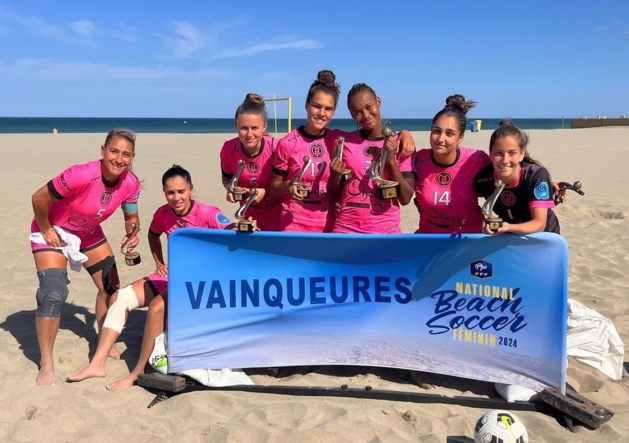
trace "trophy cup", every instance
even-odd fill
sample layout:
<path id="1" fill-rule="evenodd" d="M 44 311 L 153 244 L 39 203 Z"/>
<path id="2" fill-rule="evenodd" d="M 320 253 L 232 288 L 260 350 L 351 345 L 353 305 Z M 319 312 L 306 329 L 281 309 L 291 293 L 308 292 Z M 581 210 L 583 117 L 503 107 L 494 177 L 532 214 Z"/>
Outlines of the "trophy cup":
<path id="1" fill-rule="evenodd" d="M 238 166 L 236 174 L 230 179 L 228 186 L 229 190 L 233 195 L 234 201 L 238 202 L 244 200 L 247 191 L 241 191 L 237 190 L 238 186 L 238 182 L 241 175 L 244 169 L 245 163 L 241 158 L 238 162 Z"/>
<path id="2" fill-rule="evenodd" d="M 368 175 L 377 185 L 377 196 L 381 199 L 391 199 L 399 197 L 400 193 L 399 183 L 394 181 L 384 179 L 383 176 L 387 158 L 388 152 L 384 146 L 383 146 L 378 155 L 376 155 L 372 162 L 368 171 Z M 389 128 L 384 127 L 382 131 L 383 136 L 386 138 L 394 136 L 395 132 Z"/>
<path id="3" fill-rule="evenodd" d="M 502 225 L 502 219 L 493 214 L 493 208 L 499 197 L 505 187 L 505 183 L 501 180 L 496 180 L 494 184 L 495 184 L 495 190 L 485 202 L 482 207 L 481 211 L 485 219 L 485 224 L 492 232 L 496 232 Z"/>
<path id="4" fill-rule="evenodd" d="M 335 149 L 335 158 L 342 162 L 343 160 L 344 137 L 340 136 L 337 139 L 337 143 Z M 352 177 L 352 173 L 350 169 L 346 169 L 342 171 L 341 179 L 341 183 L 349 181 Z"/>
<path id="5" fill-rule="evenodd" d="M 254 232 L 254 225 L 252 220 L 247 220 L 244 215 L 249 206 L 254 202 L 258 195 L 257 189 L 251 187 L 250 195 L 242 206 L 241 205 L 235 214 L 235 218 L 238 220 L 237 225 L 237 232 Z"/>
<path id="6" fill-rule="evenodd" d="M 139 253 L 134 251 L 129 251 L 127 246 L 132 237 L 136 235 L 140 230 L 138 225 L 134 223 L 131 224 L 132 229 L 131 233 L 127 235 L 127 239 L 122 243 L 120 250 L 125 256 L 125 261 L 126 265 L 131 266 L 135 266 L 141 262 L 141 257 Z"/>
<path id="7" fill-rule="evenodd" d="M 576 192 L 580 195 L 585 195 L 584 191 L 581 190 L 582 186 L 581 181 L 576 181 L 572 184 L 565 182 L 559 182 L 558 185 L 561 191 L 567 190 L 571 190 Z M 554 195 L 554 203 L 557 205 L 563 203 L 565 197 L 564 194 L 566 194 L 561 192 Z"/>
<path id="8" fill-rule="evenodd" d="M 305 172 L 312 162 L 309 156 L 304 156 L 303 159 L 304 163 L 299 171 L 293 178 L 290 182 L 290 186 L 297 185 L 297 193 L 302 197 L 307 199 L 310 195 L 310 190 L 305 186 L 301 183 L 303 179 Z"/>

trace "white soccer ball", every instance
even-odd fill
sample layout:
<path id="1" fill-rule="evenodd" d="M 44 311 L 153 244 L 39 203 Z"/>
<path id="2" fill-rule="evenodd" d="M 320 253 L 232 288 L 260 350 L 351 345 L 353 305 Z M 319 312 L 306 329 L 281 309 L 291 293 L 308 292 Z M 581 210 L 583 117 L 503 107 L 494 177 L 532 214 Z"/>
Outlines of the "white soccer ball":
<path id="1" fill-rule="evenodd" d="M 503 410 L 493 410 L 485 413 L 478 419 L 474 431 L 474 441 L 477 443 L 529 443 L 527 430 L 523 423 L 516 415 L 511 412 Z"/>

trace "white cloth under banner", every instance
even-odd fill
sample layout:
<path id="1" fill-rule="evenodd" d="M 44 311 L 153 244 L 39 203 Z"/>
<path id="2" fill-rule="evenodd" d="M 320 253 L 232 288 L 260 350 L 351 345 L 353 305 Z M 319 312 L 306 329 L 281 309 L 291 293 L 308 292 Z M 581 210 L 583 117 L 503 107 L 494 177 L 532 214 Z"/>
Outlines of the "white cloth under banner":
<path id="1" fill-rule="evenodd" d="M 88 257 L 80 251 L 81 239 L 77 236 L 67 232 L 57 226 L 53 226 L 63 243 L 63 246 L 53 248 L 60 250 L 67 259 L 68 259 L 70 267 L 73 271 L 80 272 L 82 266 L 88 259 Z M 46 243 L 41 232 L 30 233 L 29 240 L 34 243 L 42 245 Z"/>
<path id="2" fill-rule="evenodd" d="M 240 385 L 254 385 L 254 383 L 248 375 L 241 369 L 235 369 L 226 368 L 222 369 L 196 369 L 188 370 L 178 373 L 189 377 L 206 386 L 213 387 L 220 387 Z M 168 367 L 166 331 L 155 338 L 154 347 L 149 359 L 149 364 L 157 371 L 164 374 L 168 374 Z"/>
<path id="3" fill-rule="evenodd" d="M 624 345 L 612 321 L 594 310 L 572 299 L 568 299 L 567 336 L 567 354 L 586 364 L 598 369 L 613 380 L 621 380 L 623 373 Z"/>

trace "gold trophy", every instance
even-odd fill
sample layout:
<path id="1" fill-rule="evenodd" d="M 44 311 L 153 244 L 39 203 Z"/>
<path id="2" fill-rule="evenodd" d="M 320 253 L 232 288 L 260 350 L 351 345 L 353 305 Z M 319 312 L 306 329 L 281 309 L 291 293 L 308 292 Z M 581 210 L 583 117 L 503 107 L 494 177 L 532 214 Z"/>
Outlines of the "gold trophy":
<path id="1" fill-rule="evenodd" d="M 400 187 L 398 182 L 383 179 L 388 153 L 384 144 L 378 155 L 375 156 L 368 171 L 368 175 L 377 185 L 377 196 L 381 199 L 391 199 L 398 198 L 400 194 Z M 384 127 L 382 133 L 385 139 L 395 135 L 395 132 L 389 128 Z"/>
<path id="2" fill-rule="evenodd" d="M 337 139 L 337 143 L 335 149 L 335 158 L 342 162 L 343 161 L 344 137 L 340 136 Z M 352 173 L 350 169 L 346 169 L 342 171 L 341 179 L 341 183 L 349 181 L 352 177 Z"/>
<path id="3" fill-rule="evenodd" d="M 494 184 L 495 186 L 495 190 L 489 197 L 485 202 L 482 207 L 482 213 L 485 219 L 485 224 L 492 232 L 496 232 L 502 225 L 502 219 L 493 214 L 493 208 L 499 197 L 505 187 L 505 183 L 501 180 L 497 179 Z"/>
<path id="4" fill-rule="evenodd" d="M 559 182 L 558 185 L 560 189 L 559 193 L 555 194 L 554 199 L 554 203 L 557 205 L 563 203 L 565 198 L 565 190 L 571 190 L 576 192 L 580 195 L 585 195 L 584 191 L 582 191 L 582 185 L 580 181 L 575 181 L 573 185 L 567 182 Z"/>
<path id="5" fill-rule="evenodd" d="M 131 233 L 127 235 L 127 240 L 125 240 L 121 246 L 120 250 L 125 256 L 125 261 L 126 265 L 131 266 L 135 266 L 141 262 L 141 257 L 139 253 L 134 251 L 129 251 L 127 246 L 132 237 L 136 235 L 140 230 L 138 225 L 134 223 L 131 224 L 132 229 Z"/>
<path id="6" fill-rule="evenodd" d="M 298 173 L 294 176 L 290 183 L 290 186 L 297 185 L 297 191 L 300 196 L 307 199 L 310 195 L 310 190 L 306 189 L 308 188 L 302 184 L 303 177 L 307 169 L 312 162 L 309 156 L 304 156 L 303 159 L 304 163 L 302 167 Z"/>
<path id="7" fill-rule="evenodd" d="M 228 186 L 229 190 L 233 195 L 234 201 L 238 202 L 244 200 L 247 191 L 241 191 L 237 190 L 238 186 L 238 182 L 241 175 L 244 169 L 245 163 L 241 158 L 238 162 L 238 166 L 236 174 L 230 179 Z"/>
<path id="8" fill-rule="evenodd" d="M 249 206 L 254 202 L 258 195 L 257 189 L 251 187 L 249 196 L 243 205 L 239 207 L 235 214 L 235 218 L 238 220 L 237 225 L 237 232 L 254 232 L 254 225 L 252 220 L 246 219 L 244 215 Z"/>

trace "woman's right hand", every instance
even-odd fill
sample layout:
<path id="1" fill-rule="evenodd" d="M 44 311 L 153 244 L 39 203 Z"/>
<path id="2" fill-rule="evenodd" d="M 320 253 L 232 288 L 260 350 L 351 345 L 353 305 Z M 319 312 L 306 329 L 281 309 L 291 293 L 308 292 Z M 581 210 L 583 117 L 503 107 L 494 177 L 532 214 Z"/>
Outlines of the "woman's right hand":
<path id="1" fill-rule="evenodd" d="M 64 246 L 64 245 L 55 229 L 51 227 L 49 229 L 42 231 L 42 236 L 46 243 L 48 245 L 52 247 L 59 247 Z"/>

